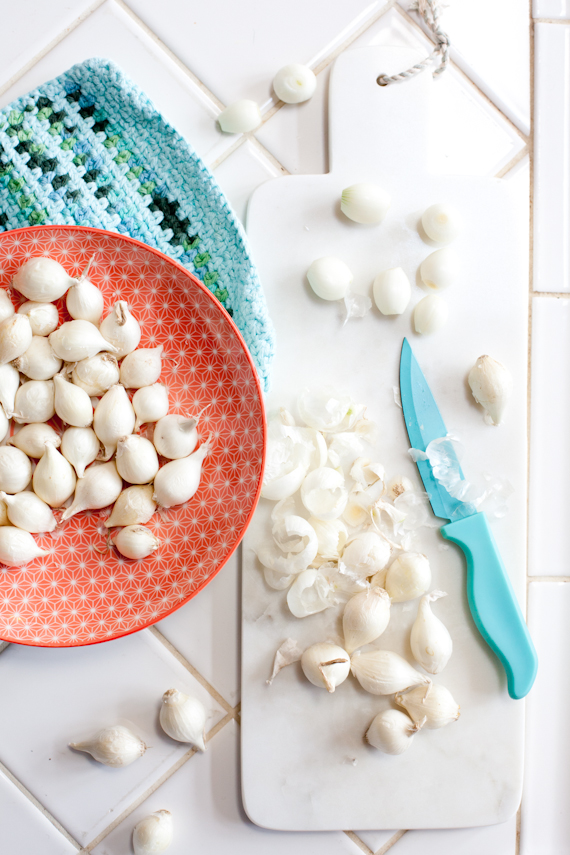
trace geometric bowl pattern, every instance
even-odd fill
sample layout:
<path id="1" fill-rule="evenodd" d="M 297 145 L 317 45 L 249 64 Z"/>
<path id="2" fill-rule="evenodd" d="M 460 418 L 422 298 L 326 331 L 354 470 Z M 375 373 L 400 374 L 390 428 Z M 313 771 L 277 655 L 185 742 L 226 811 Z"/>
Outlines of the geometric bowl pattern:
<path id="1" fill-rule="evenodd" d="M 109 640 L 141 629 L 165 617 L 198 593 L 222 567 L 244 535 L 260 494 L 265 448 L 265 419 L 259 379 L 244 342 L 232 319 L 207 289 L 188 271 L 158 251 L 128 237 L 102 230 L 72 226 L 35 226 L 0 233 L 0 287 L 9 288 L 13 274 L 30 257 L 46 255 L 60 262 L 72 277 L 79 274 L 93 255 L 90 277 L 105 296 L 105 315 L 117 299 L 125 299 L 142 327 L 141 347 L 163 345 L 165 357 L 160 382 L 169 387 L 169 411 L 193 415 L 202 412 L 198 427 L 201 442 L 213 435 L 213 450 L 205 459 L 199 489 L 189 503 L 156 513 L 147 524 L 161 541 L 161 546 L 146 559 L 134 561 L 121 557 L 115 548 L 108 549 L 102 522 L 111 510 L 81 512 L 61 525 L 51 534 L 34 536 L 43 549 L 50 549 L 50 555 L 31 562 L 23 568 L 0 567 L 0 639 L 26 644 L 53 647 L 82 645 Z M 64 297 L 57 303 L 61 321 L 68 320 Z M 19 304 L 24 298 L 12 291 L 12 300 Z M 63 428 L 56 418 L 53 426 Z"/>

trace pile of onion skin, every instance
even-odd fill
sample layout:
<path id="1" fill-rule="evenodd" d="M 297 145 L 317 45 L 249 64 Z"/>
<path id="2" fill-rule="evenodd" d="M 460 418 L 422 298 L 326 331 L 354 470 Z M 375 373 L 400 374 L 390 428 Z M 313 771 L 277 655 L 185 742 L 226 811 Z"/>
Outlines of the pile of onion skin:
<path id="1" fill-rule="evenodd" d="M 184 504 L 195 494 L 200 482 L 203 461 L 211 447 L 208 441 L 198 446 L 197 417 L 169 413 L 168 387 L 158 382 L 162 369 L 162 346 L 139 348 L 141 328 L 124 300 L 118 300 L 104 316 L 104 296 L 88 276 L 92 260 L 79 278 L 71 277 L 57 261 L 44 256 L 29 259 L 14 275 L 11 287 L 27 300 L 16 308 L 8 291 L 0 290 L 0 557 L 0 563 L 14 568 L 51 552 L 39 547 L 32 535 L 53 532 L 59 524 L 80 512 L 114 507 L 103 526 L 120 528 L 113 541 L 120 554 L 131 559 L 143 559 L 159 548 L 160 540 L 145 526 L 157 509 Z M 61 323 L 56 301 L 64 296 L 69 319 Z M 60 508 L 60 520 L 53 514 Z"/>
<path id="2" fill-rule="evenodd" d="M 404 475 L 387 481 L 383 465 L 364 456 L 366 445 L 373 441 L 374 427 L 365 415 L 365 407 L 329 388 L 315 391 L 304 390 L 297 404 L 302 421 L 299 425 L 285 408 L 269 420 L 266 468 L 261 496 L 276 502 L 272 512 L 272 539 L 260 542 L 255 550 L 267 585 L 278 591 L 287 591 L 286 602 L 292 617 L 301 619 L 342 605 L 343 639 L 335 639 L 334 617 L 331 621 L 331 640 L 318 640 L 303 651 L 292 637 L 285 640 L 277 651 L 269 685 L 283 667 L 300 660 L 303 673 L 312 684 L 331 693 L 352 673 L 363 689 L 374 695 L 393 695 L 395 703 L 406 710 L 388 709 L 377 714 L 365 734 L 369 744 L 388 754 L 399 754 L 406 750 L 419 730 L 439 728 L 458 719 L 459 707 L 447 689 L 431 679 L 444 669 L 452 653 L 452 640 L 444 624 L 432 613 L 430 603 L 446 595 L 440 591 L 431 591 L 431 568 L 426 556 L 412 550 L 415 530 L 430 523 L 425 498 Z M 371 645 L 384 633 L 399 604 L 419 599 L 417 616 L 410 633 L 410 649 L 422 672 L 395 652 Z"/>

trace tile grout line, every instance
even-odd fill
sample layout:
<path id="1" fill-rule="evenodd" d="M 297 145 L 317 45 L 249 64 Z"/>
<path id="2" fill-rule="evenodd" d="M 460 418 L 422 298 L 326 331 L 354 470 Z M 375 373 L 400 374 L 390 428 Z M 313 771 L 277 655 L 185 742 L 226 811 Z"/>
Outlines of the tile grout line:
<path id="1" fill-rule="evenodd" d="M 516 815 L 515 840 L 515 850 L 514 855 L 520 855 L 521 837 L 521 807 L 520 805 Z"/>
<path id="2" fill-rule="evenodd" d="M 498 113 L 515 133 L 521 139 L 528 145 L 530 136 L 525 135 L 503 111 L 489 96 L 485 94 L 469 75 L 458 66 L 454 60 L 450 60 L 450 65 L 473 87 L 483 100 L 484 100 Z M 399 13 L 408 23 L 412 24 L 414 28 L 426 38 L 433 43 L 432 39 L 414 19 L 408 12 L 396 4 L 394 7 Z"/>
<path id="3" fill-rule="evenodd" d="M 4 95 L 3 94 L 61 42 L 74 30 L 105 2 L 105 0 L 95 0 L 95 2 L 85 10 L 70 24 L 45 46 L 10 78 L 7 82 L 0 86 L 0 96 Z"/>
<path id="4" fill-rule="evenodd" d="M 365 22 L 352 34 L 343 42 L 335 48 L 325 57 L 321 61 L 313 70 L 317 76 L 325 69 L 343 52 L 358 38 L 362 35 L 376 23 L 396 5 L 397 0 L 388 0 L 382 8 L 374 15 Z"/>
<path id="5" fill-rule="evenodd" d="M 187 752 L 170 767 L 141 794 L 126 807 L 124 811 L 109 824 L 100 834 L 81 849 L 81 853 L 89 853 L 96 846 L 127 818 L 148 798 L 156 791 L 199 751 L 195 748 L 189 748 Z M 231 721 L 235 720 L 238 708 L 236 706 L 207 733 L 205 740 L 207 744 Z"/>
<path id="6" fill-rule="evenodd" d="M 130 7 L 124 0 L 113 0 L 113 2 L 127 14 L 136 25 L 141 28 L 194 84 L 211 102 L 213 107 L 222 111 L 226 106 L 157 35 Z M 282 174 L 290 174 L 286 168 L 253 136 L 254 132 L 243 135 L 218 156 L 208 167 L 213 170 L 217 167 L 248 140 L 258 145 L 260 149 L 265 155 Z M 283 102 L 279 102 L 263 114 L 261 127 L 283 106 Z"/>
<path id="7" fill-rule="evenodd" d="M 383 855 L 391 849 L 407 832 L 407 830 L 398 830 L 374 855 Z"/>
<path id="8" fill-rule="evenodd" d="M 312 69 L 314 73 L 317 77 L 324 70 L 343 52 L 358 38 L 377 22 L 382 17 L 397 3 L 397 0 L 390 0 L 374 15 L 368 19 L 343 42 L 331 51 L 328 55 L 323 58 L 319 64 Z M 265 155 L 268 156 L 272 163 L 287 175 L 291 174 L 255 136 L 257 129 L 246 135 L 251 141 L 259 145 Z M 261 123 L 259 128 L 263 128 L 270 119 L 286 105 L 281 101 L 277 101 L 263 114 Z"/>
<path id="9" fill-rule="evenodd" d="M 544 576 L 528 575 L 528 581 L 534 583 L 538 582 L 549 583 L 570 583 L 570 576 Z"/>
<path id="10" fill-rule="evenodd" d="M 532 297 L 538 297 L 553 298 L 557 299 L 570 297 L 570 292 L 554 292 L 533 290 L 530 293 Z"/>
<path id="11" fill-rule="evenodd" d="M 234 708 L 222 696 L 173 645 L 154 625 L 147 628 L 155 637 L 191 674 L 222 707 L 226 712 L 234 717 L 239 706 Z"/>
<path id="12" fill-rule="evenodd" d="M 161 49 L 177 66 L 210 100 L 215 107 L 221 111 L 225 108 L 224 104 L 182 61 L 160 38 L 131 8 L 124 0 L 113 0 L 113 2 L 127 14 L 145 34 L 155 42 Z"/>
<path id="13" fill-rule="evenodd" d="M 260 154 L 261 154 L 270 161 L 270 163 L 284 175 L 289 175 L 291 174 L 287 169 L 252 133 L 248 140 L 258 149 Z"/>
<path id="14" fill-rule="evenodd" d="M 570 19 L 564 19 L 542 18 L 532 18 L 534 24 L 539 23 L 553 24 L 562 25 L 566 25 L 566 26 L 570 25 Z"/>
<path id="15" fill-rule="evenodd" d="M 506 175 L 526 157 L 529 155 L 529 147 L 527 143 L 504 167 L 503 166 L 499 172 L 493 177 L 501 179 L 506 177 Z"/>
<path id="16" fill-rule="evenodd" d="M 81 845 L 61 824 L 51 813 L 46 807 L 42 805 L 36 797 L 29 791 L 25 785 L 21 783 L 5 765 L 0 760 L 0 769 L 11 782 L 34 806 L 57 830 L 64 837 L 79 851 L 83 848 Z"/>
<path id="17" fill-rule="evenodd" d="M 355 832 L 346 830 L 342 832 L 366 855 L 374 855 L 374 853 L 358 836 Z"/>

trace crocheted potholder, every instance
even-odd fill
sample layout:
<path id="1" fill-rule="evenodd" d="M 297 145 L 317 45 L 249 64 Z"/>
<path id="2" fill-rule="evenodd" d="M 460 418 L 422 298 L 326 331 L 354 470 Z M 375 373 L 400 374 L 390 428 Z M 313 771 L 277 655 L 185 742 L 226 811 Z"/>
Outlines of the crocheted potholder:
<path id="1" fill-rule="evenodd" d="M 177 131 L 165 121 L 145 94 L 109 60 L 94 58 L 81 63 L 0 111 L 0 232 L 30 224 L 72 224 L 96 227 L 131 235 L 177 260 L 201 280 L 233 318 L 244 337 L 267 390 L 274 347 L 273 328 L 266 309 L 265 299 L 244 232 L 209 170 Z"/>

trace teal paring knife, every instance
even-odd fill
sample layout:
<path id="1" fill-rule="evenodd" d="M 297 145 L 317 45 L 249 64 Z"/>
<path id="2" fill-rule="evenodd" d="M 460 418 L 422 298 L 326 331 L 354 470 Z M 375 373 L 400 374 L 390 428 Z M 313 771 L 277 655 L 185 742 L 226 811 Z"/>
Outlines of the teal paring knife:
<path id="1" fill-rule="evenodd" d="M 434 476 L 428 460 L 417 460 L 417 466 L 435 516 L 450 521 L 440 529 L 444 538 L 458 544 L 465 554 L 467 565 L 467 591 L 470 610 L 479 632 L 500 660 L 506 673 L 509 695 L 516 700 L 525 697 L 532 687 L 537 672 L 537 656 L 523 616 L 485 515 L 452 496 Z M 408 341 L 404 338 L 400 363 L 400 387 L 402 407 L 411 447 L 424 452 L 431 441 L 447 436 L 447 430 L 426 380 L 414 356 Z"/>

